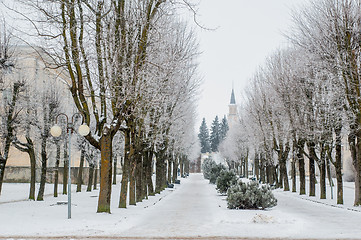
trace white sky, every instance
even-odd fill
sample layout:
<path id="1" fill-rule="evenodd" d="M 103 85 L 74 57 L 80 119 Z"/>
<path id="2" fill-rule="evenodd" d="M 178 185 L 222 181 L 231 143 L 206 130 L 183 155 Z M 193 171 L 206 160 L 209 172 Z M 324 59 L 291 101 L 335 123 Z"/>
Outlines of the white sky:
<path id="1" fill-rule="evenodd" d="M 289 31 L 291 22 L 291 9 L 306 1 L 303 0 L 200 0 L 198 21 L 207 27 L 212 28 L 218 27 L 216 31 L 206 31 L 198 28 L 201 50 L 203 53 L 200 59 L 200 72 L 204 79 L 202 87 L 202 95 L 199 101 L 198 112 L 198 124 L 195 129 L 198 131 L 202 118 L 205 117 L 209 129 L 216 114 L 221 118 L 228 113 L 228 108 L 233 81 L 236 100 L 239 104 L 242 100 L 242 91 L 247 85 L 249 79 L 257 69 L 273 51 L 287 43 L 286 39 L 282 36 L 282 32 Z"/>

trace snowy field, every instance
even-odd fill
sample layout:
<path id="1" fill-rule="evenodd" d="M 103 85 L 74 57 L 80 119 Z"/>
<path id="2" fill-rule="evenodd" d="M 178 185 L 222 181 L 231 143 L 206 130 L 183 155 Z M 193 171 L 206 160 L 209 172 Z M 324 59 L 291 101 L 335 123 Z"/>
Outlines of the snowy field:
<path id="1" fill-rule="evenodd" d="M 189 178 L 181 180 L 181 184 L 172 189 L 168 189 L 157 195 L 126 209 L 117 209 L 120 190 L 118 185 L 113 190 L 111 210 L 112 214 L 96 214 L 98 191 L 77 193 L 72 194 L 72 219 L 67 219 L 67 205 L 57 205 L 57 201 L 66 201 L 67 196 L 61 195 L 57 198 L 53 198 L 51 194 L 53 186 L 47 185 L 47 195 L 44 202 L 26 201 L 28 193 L 29 184 L 4 184 L 0 202 L 0 239 L 90 239 L 226 239 L 257 239 L 261 238 L 294 239 L 361 239 L 361 208 L 352 207 L 353 195 L 353 184 L 345 183 L 345 195 L 347 199 L 345 207 L 337 207 L 334 200 L 318 200 L 318 196 L 312 198 L 280 190 L 273 191 L 278 201 L 278 206 L 266 211 L 244 210 L 228 210 L 225 196 L 221 196 L 215 191 L 215 186 L 208 183 L 201 174 L 191 174 Z"/>

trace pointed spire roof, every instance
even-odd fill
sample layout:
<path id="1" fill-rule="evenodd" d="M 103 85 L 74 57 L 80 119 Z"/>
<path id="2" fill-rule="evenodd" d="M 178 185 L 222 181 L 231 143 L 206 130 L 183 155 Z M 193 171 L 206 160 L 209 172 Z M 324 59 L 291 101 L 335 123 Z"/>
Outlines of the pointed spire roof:
<path id="1" fill-rule="evenodd" d="M 232 90 L 230 104 L 236 104 L 234 92 L 234 91 L 233 87 Z"/>

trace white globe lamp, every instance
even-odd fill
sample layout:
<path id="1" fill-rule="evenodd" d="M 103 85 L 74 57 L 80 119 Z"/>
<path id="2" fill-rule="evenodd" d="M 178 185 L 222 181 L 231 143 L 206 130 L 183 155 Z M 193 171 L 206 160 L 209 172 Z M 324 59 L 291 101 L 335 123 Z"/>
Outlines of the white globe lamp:
<path id="1" fill-rule="evenodd" d="M 62 131 L 61 127 L 57 125 L 53 125 L 55 126 L 51 127 L 50 132 L 53 137 L 59 137 L 61 135 Z"/>
<path id="2" fill-rule="evenodd" d="M 80 124 L 78 131 L 81 136 L 85 136 L 89 134 L 90 130 L 90 129 L 86 124 L 82 124 L 81 126 Z"/>

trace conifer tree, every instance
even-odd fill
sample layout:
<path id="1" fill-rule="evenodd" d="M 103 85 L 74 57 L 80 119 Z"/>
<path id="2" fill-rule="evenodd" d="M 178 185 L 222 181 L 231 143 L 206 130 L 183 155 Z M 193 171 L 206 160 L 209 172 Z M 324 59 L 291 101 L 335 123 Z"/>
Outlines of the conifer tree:
<path id="1" fill-rule="evenodd" d="M 226 137 L 227 133 L 229 129 L 228 121 L 227 120 L 226 116 L 223 117 L 225 118 L 223 118 L 221 123 L 220 124 L 220 140 L 223 141 Z"/>
<path id="2" fill-rule="evenodd" d="M 205 118 L 203 118 L 200 128 L 198 136 L 201 146 L 201 153 L 203 153 L 210 152 L 209 132 L 206 123 Z"/>
<path id="3" fill-rule="evenodd" d="M 212 123 L 211 130 L 210 141 L 211 145 L 211 149 L 213 152 L 217 152 L 218 151 L 218 147 L 220 142 L 220 124 L 218 118 L 218 116 L 216 116 Z"/>

